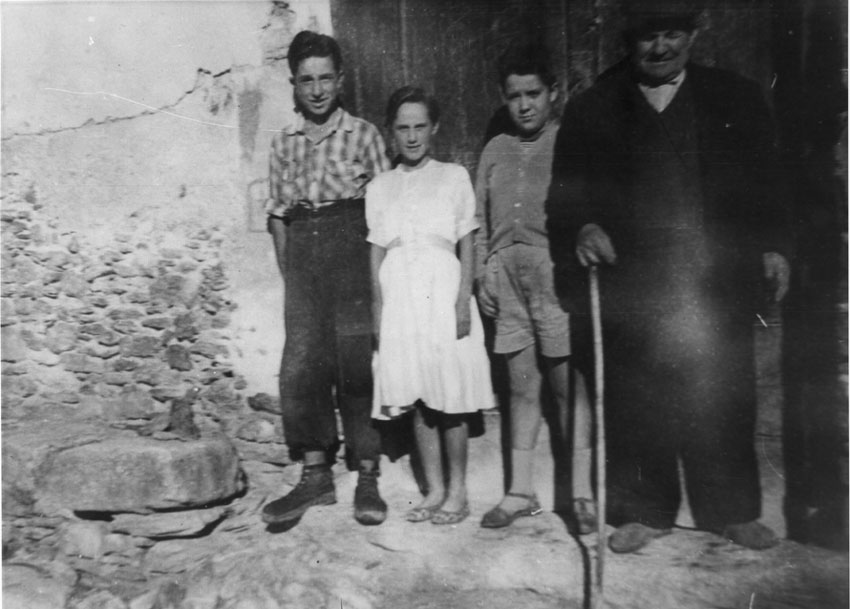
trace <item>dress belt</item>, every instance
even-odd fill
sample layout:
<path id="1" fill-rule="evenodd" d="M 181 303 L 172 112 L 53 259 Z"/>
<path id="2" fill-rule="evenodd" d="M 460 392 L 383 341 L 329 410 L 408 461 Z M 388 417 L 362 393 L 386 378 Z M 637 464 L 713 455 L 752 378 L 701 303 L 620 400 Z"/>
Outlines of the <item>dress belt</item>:
<path id="1" fill-rule="evenodd" d="M 456 253 L 456 248 L 454 243 L 447 239 L 438 235 L 432 234 L 422 234 L 410 239 L 404 239 L 397 237 L 388 243 L 386 247 L 387 250 L 402 246 L 425 245 L 434 246 L 454 254 Z"/>

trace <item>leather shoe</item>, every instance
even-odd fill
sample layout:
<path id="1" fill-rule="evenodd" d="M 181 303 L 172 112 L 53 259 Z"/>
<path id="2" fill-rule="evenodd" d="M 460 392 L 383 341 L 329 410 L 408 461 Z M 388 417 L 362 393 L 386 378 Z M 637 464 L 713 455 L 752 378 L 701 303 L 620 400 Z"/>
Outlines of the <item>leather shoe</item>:
<path id="1" fill-rule="evenodd" d="M 670 533 L 672 529 L 659 529 L 650 527 L 640 523 L 632 522 L 621 526 L 614 531 L 609 539 L 609 546 L 612 551 L 616 553 L 632 553 L 637 551 L 649 544 L 652 540 Z"/>
<path id="2" fill-rule="evenodd" d="M 722 535 L 736 544 L 755 550 L 761 550 L 776 546 L 779 540 L 771 529 L 757 521 L 751 521 L 746 523 L 727 525 L 723 530 Z"/>
<path id="3" fill-rule="evenodd" d="M 333 475 L 329 465 L 324 464 L 303 467 L 300 481 L 290 493 L 265 505 L 262 510 L 262 520 L 269 524 L 276 524 L 288 522 L 301 518 L 308 509 L 313 506 L 328 505 L 336 503 Z"/>
<path id="4" fill-rule="evenodd" d="M 354 497 L 354 516 L 356 521 L 363 525 L 379 525 L 387 518 L 387 505 L 380 496 L 377 481 L 379 473 L 376 469 L 360 470 Z"/>

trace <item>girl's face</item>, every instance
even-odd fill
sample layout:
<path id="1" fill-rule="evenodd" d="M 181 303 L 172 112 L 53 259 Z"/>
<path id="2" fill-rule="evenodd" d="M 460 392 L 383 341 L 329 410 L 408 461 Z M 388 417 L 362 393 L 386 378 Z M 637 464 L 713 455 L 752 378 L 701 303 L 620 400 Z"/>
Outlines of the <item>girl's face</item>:
<path id="1" fill-rule="evenodd" d="M 393 136 L 396 148 L 401 155 L 403 164 L 412 169 L 422 166 L 429 158 L 431 137 L 438 132 L 438 124 L 434 124 L 430 119 L 426 105 L 418 102 L 403 103 L 399 108 L 395 119 L 392 125 Z"/>

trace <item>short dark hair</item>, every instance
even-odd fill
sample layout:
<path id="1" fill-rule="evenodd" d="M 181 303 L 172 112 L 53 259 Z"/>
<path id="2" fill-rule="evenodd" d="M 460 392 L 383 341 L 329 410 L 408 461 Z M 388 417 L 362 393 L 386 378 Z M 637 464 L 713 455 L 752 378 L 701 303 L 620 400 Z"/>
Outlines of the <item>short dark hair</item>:
<path id="1" fill-rule="evenodd" d="M 334 38 L 308 30 L 297 33 L 290 44 L 287 55 L 287 59 L 291 74 L 295 75 L 302 61 L 312 57 L 330 57 L 337 72 L 342 71 L 342 57 L 339 45 Z"/>
<path id="2" fill-rule="evenodd" d="M 406 85 L 393 92 L 389 98 L 386 109 L 386 124 L 389 128 L 396 119 L 399 109 L 404 103 L 420 103 L 425 105 L 430 120 L 434 124 L 439 123 L 440 113 L 439 106 L 435 98 L 427 93 L 422 88 L 414 86 Z"/>
<path id="3" fill-rule="evenodd" d="M 507 47 L 497 61 L 497 69 L 500 87 L 504 89 L 508 77 L 512 75 L 537 75 L 547 87 L 552 87 L 558 81 L 553 71 L 549 53 L 545 46 L 541 42 L 522 40 L 524 41 L 515 41 Z"/>

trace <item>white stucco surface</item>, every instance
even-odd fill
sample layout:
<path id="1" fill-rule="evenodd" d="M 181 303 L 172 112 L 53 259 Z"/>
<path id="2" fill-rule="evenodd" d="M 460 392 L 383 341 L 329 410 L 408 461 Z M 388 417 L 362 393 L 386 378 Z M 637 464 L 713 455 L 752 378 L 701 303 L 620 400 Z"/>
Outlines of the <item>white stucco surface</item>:
<path id="1" fill-rule="evenodd" d="M 2 170 L 33 180 L 40 203 L 58 225 L 89 240 L 104 232 L 123 232 L 153 244 L 197 228 L 215 227 L 223 237 L 222 258 L 231 287 L 229 294 L 237 305 L 232 317 L 234 365 L 249 382 L 248 395 L 261 391 L 277 395 L 277 370 L 283 342 L 282 285 L 268 236 L 262 229 L 268 143 L 273 133 L 293 117 L 292 92 L 285 57 L 289 39 L 302 28 L 331 33 L 329 0 L 298 0 L 275 3 L 269 0 L 146 0 L 77 1 L 0 3 L 2 27 Z"/>
<path id="2" fill-rule="evenodd" d="M 2 38 L 3 134 L 76 126 L 91 120 L 135 115 L 142 111 L 172 104 L 193 87 L 199 68 L 215 75 L 236 66 L 259 66 L 262 61 L 261 39 L 272 4 L 269 0 L 113 0 L 102 2 L 68 0 L 57 2 L 2 2 Z M 304 0 L 288 2 L 296 30 L 306 27 L 330 33 L 330 12 L 328 0 Z"/>

